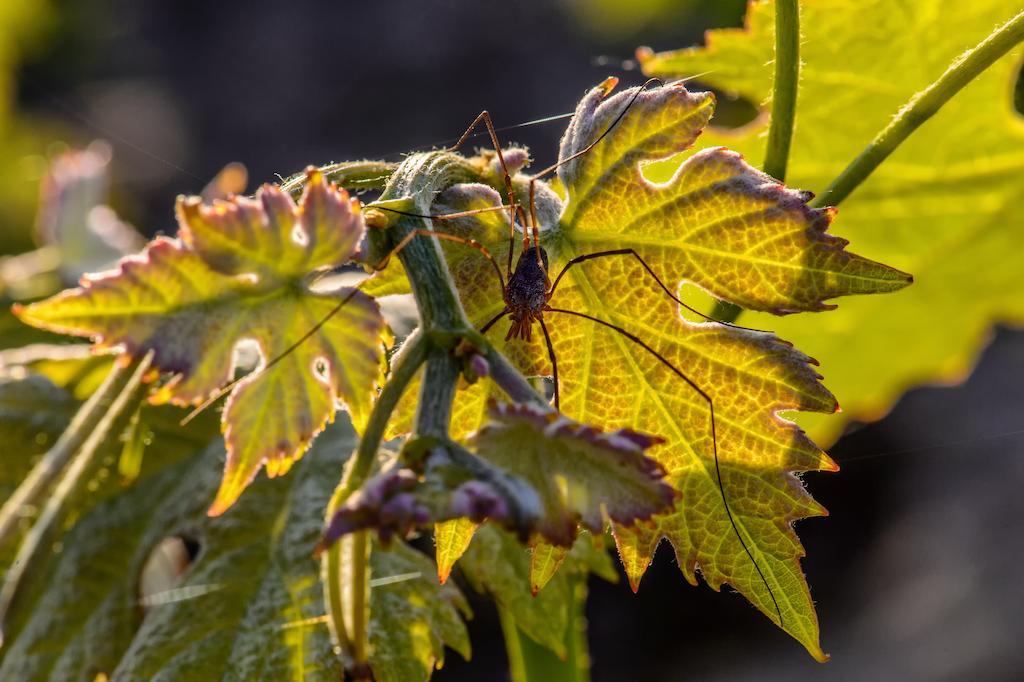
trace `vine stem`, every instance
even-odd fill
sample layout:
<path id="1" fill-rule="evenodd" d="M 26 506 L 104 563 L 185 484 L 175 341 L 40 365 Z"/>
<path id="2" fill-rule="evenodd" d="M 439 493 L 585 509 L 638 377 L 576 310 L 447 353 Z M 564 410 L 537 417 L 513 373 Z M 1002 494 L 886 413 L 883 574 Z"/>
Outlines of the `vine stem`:
<path id="1" fill-rule="evenodd" d="M 781 183 L 785 181 L 795 120 L 800 66 L 799 48 L 800 44 L 799 11 L 798 0 L 775 0 L 775 63 L 769 133 L 763 167 L 763 171 Z M 742 313 L 742 308 L 728 301 L 718 301 L 710 316 L 726 323 L 734 323 Z"/>
<path id="2" fill-rule="evenodd" d="M 515 399 L 543 400 L 526 381 L 468 322 L 437 239 L 411 239 L 398 254 L 408 277 L 420 317 L 419 330 L 405 342 L 389 378 L 374 405 L 357 449 L 326 510 L 328 519 L 370 475 L 391 413 L 421 366 L 426 365 L 415 421 L 415 435 L 447 440 L 452 404 L 462 367 L 453 352 L 460 339 L 469 340 L 497 369 L 499 384 Z M 368 530 L 344 536 L 327 550 L 322 560 L 329 620 L 349 674 L 358 680 L 373 677 L 369 662 L 370 574 L 369 563 L 372 541 Z M 417 213 L 428 214 L 435 194 L 449 184 L 479 179 L 464 159 L 447 151 L 412 155 L 391 172 L 378 202 L 412 202 Z M 378 262 L 415 230 L 430 227 L 421 218 L 405 215 L 391 224 L 372 228 L 368 236 L 371 262 Z"/>
<path id="3" fill-rule="evenodd" d="M 80 435 L 71 437 L 79 444 L 70 450 L 73 458 L 47 500 L 42 512 L 24 539 L 0 589 L 0 628 L 5 624 L 8 613 L 21 583 L 46 540 L 63 519 L 67 504 L 80 489 L 100 450 L 117 422 L 137 406 L 145 389 L 143 380 L 150 367 L 153 354 L 151 350 L 144 357 L 133 360 L 124 366 L 116 365 L 97 394 L 101 396 L 94 402 L 91 398 L 82 409 L 83 417 L 80 421 L 77 414 L 68 430 Z M 101 414 L 97 420 L 90 419 L 94 413 Z M 3 633 L 0 629 L 0 646 L 3 642 Z"/>
<path id="4" fill-rule="evenodd" d="M 69 459 L 78 451 L 93 432 L 132 378 L 136 364 L 124 364 L 116 362 L 98 390 L 81 406 L 66 429 L 51 449 L 46 452 L 0 510 L 0 549 L 13 537 L 24 508 L 38 506 L 39 498 L 49 488 L 64 469 Z"/>
<path id="5" fill-rule="evenodd" d="M 775 63 L 772 104 L 769 133 L 763 170 L 781 182 L 785 180 L 795 120 L 800 63 L 799 54 L 800 31 L 799 26 L 799 10 L 797 0 L 775 0 Z"/>
<path id="6" fill-rule="evenodd" d="M 943 105 L 983 71 L 1024 39 L 1024 9 L 993 32 L 979 44 L 956 58 L 941 77 L 925 89 L 917 93 L 902 107 L 894 118 L 811 204 L 816 207 L 835 206 L 845 199 L 905 140 L 920 126 L 940 110 Z"/>
<path id="7" fill-rule="evenodd" d="M 397 168 L 397 164 L 381 161 L 367 161 L 362 161 L 327 164 L 318 168 L 327 181 L 336 183 L 343 188 L 356 190 L 377 189 L 383 188 L 392 172 Z M 281 188 L 296 199 L 304 189 L 306 177 L 305 173 L 299 173 L 290 177 L 281 184 Z"/>
<path id="8" fill-rule="evenodd" d="M 368 650 L 369 572 L 366 565 L 369 554 L 369 538 L 367 532 L 363 531 L 341 539 L 327 550 L 322 561 L 328 615 L 332 631 L 343 652 L 353 658 L 354 669 L 366 668 Z M 328 521 L 349 496 L 362 485 L 371 472 L 389 419 L 408 385 L 426 360 L 429 348 L 428 339 L 417 330 L 408 338 L 394 361 L 393 368 L 374 405 L 355 453 L 346 468 L 344 477 L 334 492 L 326 510 L 326 517 Z M 346 612 L 346 604 L 351 606 Z"/>

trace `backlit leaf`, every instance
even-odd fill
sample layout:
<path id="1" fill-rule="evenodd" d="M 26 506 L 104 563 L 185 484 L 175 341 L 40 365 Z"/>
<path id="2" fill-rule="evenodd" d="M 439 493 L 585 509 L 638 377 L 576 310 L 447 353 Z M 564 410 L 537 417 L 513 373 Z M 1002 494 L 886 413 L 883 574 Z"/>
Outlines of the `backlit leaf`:
<path id="1" fill-rule="evenodd" d="M 602 322 L 556 310 L 544 313 L 558 360 L 562 411 L 573 419 L 607 428 L 634 428 L 667 440 L 650 451 L 682 496 L 674 511 L 654 518 L 654 524 L 614 530 L 629 580 L 636 588 L 661 538 L 672 541 L 681 571 L 693 583 L 698 569 L 713 588 L 729 583 L 776 622 L 821 660 L 816 615 L 799 563 L 803 550 L 790 524 L 797 519 L 825 513 L 795 478 L 802 471 L 835 470 L 832 461 L 779 412 L 796 410 L 834 413 L 837 403 L 820 382 L 812 360 L 772 334 L 685 320 L 676 305 L 631 255 L 612 255 L 583 262 L 565 274 L 549 304 L 554 308 L 590 316 Z M 612 249 L 635 249 L 673 292 L 687 281 L 743 306 L 778 313 L 823 310 L 832 306 L 827 300 L 844 294 L 892 291 L 908 284 L 910 276 L 845 251 L 846 242 L 825 232 L 835 212 L 807 207 L 807 193 L 785 188 L 730 151 L 716 147 L 690 156 L 668 182 L 653 184 L 642 175 L 643 165 L 687 150 L 712 115 L 711 95 L 691 93 L 677 84 L 637 94 L 633 89 L 611 97 L 606 83 L 585 96 L 562 142 L 561 158 L 566 159 L 602 135 L 635 94 L 636 100 L 617 126 L 589 152 L 559 170 L 566 197 L 558 224 L 545 226 L 541 241 L 549 256 L 551 278 L 572 258 Z M 502 310 L 505 302 L 482 284 L 494 271 L 482 258 L 468 258 L 451 268 L 470 319 L 480 326 Z M 527 375 L 550 375 L 551 364 L 540 332 L 530 341 L 500 341 L 508 323 L 499 323 L 490 338 Z M 452 420 L 457 433 L 472 432 L 484 421 L 486 400 L 497 390 L 487 381 L 461 391 Z M 507 240 L 484 242 L 502 264 L 508 252 Z M 649 346 L 649 350 L 608 326 L 615 325 Z M 716 428 L 713 435 L 707 395 L 715 404 Z M 544 203 L 561 202 L 547 193 Z"/>
<path id="2" fill-rule="evenodd" d="M 351 261 L 364 231 L 359 205 L 312 170 L 299 206 L 273 185 L 263 187 L 255 199 L 235 198 L 204 207 L 197 198 L 178 200 L 180 239 L 156 238 L 140 256 L 125 259 L 116 271 L 85 278 L 81 287 L 19 310 L 20 317 L 29 323 L 55 331 L 93 337 L 98 349 L 121 345 L 132 355 L 154 350 L 154 365 L 174 376 L 153 399 L 182 405 L 200 403 L 233 378 L 239 347 L 256 344 L 260 371 L 250 374 L 233 388 L 223 411 L 223 426 L 229 454 L 223 480 L 209 513 L 218 515 L 231 506 L 265 463 L 269 477 L 285 474 L 334 415 L 337 401 L 343 400 L 358 426 L 366 418 L 381 371 L 385 328 L 376 302 L 351 288 L 325 292 L 310 287 L 311 274 Z M 316 327 L 343 301 L 342 308 L 321 327 Z M 294 343 L 312 331 L 312 336 L 296 347 Z"/>
<path id="3" fill-rule="evenodd" d="M 817 438 L 828 442 L 839 435 L 847 421 L 880 418 L 909 386 L 961 381 L 972 367 L 994 323 L 1024 323 L 1024 284 L 1017 255 L 1024 224 L 1019 202 L 1024 154 L 1024 129 L 1013 99 L 1023 49 L 1018 45 L 969 84 L 897 149 L 841 206 L 837 232 L 854 240 L 859 252 L 914 273 L 918 283 L 896 297 L 851 299 L 829 315 L 778 319 L 744 315 L 741 323 L 771 328 L 820 360 L 844 411 L 834 417 L 802 415 L 798 418 Z M 801 3 L 801 70 L 796 125 L 786 180 L 798 186 L 821 192 L 915 94 L 936 80 L 957 58 L 1017 12 L 1020 4 L 997 0 L 957 3 L 928 0 L 896 4 L 879 0 L 851 3 L 840 0 L 814 0 Z M 642 62 L 645 72 L 672 78 L 700 73 L 700 80 L 760 105 L 770 98 L 773 74 L 774 3 L 751 2 L 745 28 L 710 31 L 706 46 L 659 54 Z M 725 144 L 747 154 L 755 165 L 763 159 L 768 122 L 765 116 L 738 130 L 708 130 L 701 143 Z M 654 177 L 665 180 L 667 171 L 659 169 Z"/>

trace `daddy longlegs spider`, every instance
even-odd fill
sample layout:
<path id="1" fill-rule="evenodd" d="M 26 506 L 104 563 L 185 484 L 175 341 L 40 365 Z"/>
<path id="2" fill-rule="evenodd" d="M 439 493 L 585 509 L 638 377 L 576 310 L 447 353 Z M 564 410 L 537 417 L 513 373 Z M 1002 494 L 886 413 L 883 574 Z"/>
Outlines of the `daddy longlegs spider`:
<path id="1" fill-rule="evenodd" d="M 559 284 L 570 269 L 586 261 L 613 256 L 629 256 L 636 260 L 664 293 L 677 305 L 710 322 L 748 331 L 762 332 L 718 320 L 686 304 L 671 291 L 641 256 L 632 248 L 612 249 L 577 256 L 567 261 L 552 282 L 549 276 L 549 258 L 541 243 L 536 207 L 536 183 L 563 165 L 588 153 L 618 125 L 641 93 L 659 79 L 651 79 L 635 91 L 623 109 L 597 138 L 582 149 L 529 177 L 527 209 L 517 203 L 513 182 L 492 119 L 486 110 L 480 113 L 450 150 L 455 151 L 465 143 L 479 125 L 485 125 L 502 172 L 507 204 L 440 215 L 424 215 L 377 205 L 373 209 L 434 221 L 448 221 L 494 211 L 507 211 L 509 218 L 509 250 L 505 273 L 489 250 L 477 240 L 424 228 L 412 229 L 373 269 L 381 270 L 416 237 L 432 237 L 464 245 L 480 252 L 492 265 L 501 286 L 504 308 L 479 329 L 484 335 L 506 314 L 512 321 L 504 340 L 520 339 L 531 342 L 534 322 L 538 324 L 544 338 L 552 370 L 553 398 L 556 410 L 560 408 L 559 381 L 557 358 L 544 317 L 544 312 L 583 318 L 613 331 L 637 345 L 690 387 L 708 406 L 715 474 L 724 510 L 734 533 L 772 599 L 781 628 L 783 619 L 777 598 L 736 523 L 723 486 L 718 451 L 714 402 L 710 395 L 663 355 L 636 335 L 620 326 L 585 313 L 550 305 Z M 277 357 L 272 359 L 257 371 L 261 373 L 283 358 L 322 328 L 358 290 L 358 284 L 319 322 Z M 514 270 L 512 266 L 517 220 L 523 232 L 522 246 Z M 189 415 L 189 419 L 229 391 L 238 380 L 229 384 Z M 607 95 L 617 85 L 618 79 L 609 77 L 601 86 Z"/>

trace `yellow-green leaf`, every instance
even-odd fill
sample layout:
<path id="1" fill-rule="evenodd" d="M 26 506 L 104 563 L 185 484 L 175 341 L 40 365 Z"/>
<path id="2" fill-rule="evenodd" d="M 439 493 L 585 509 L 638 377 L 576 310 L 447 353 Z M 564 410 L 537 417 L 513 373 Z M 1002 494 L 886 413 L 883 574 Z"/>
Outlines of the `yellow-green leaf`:
<path id="1" fill-rule="evenodd" d="M 777 415 L 788 410 L 834 413 L 837 402 L 820 383 L 815 361 L 772 334 L 685 320 L 672 300 L 630 253 L 594 258 L 573 267 L 560 282 L 544 314 L 559 365 L 561 409 L 568 417 L 604 428 L 631 428 L 661 436 L 666 442 L 650 451 L 683 497 L 671 513 L 655 517 L 653 525 L 614 528 L 619 551 L 631 583 L 636 588 L 661 538 L 672 541 L 682 572 L 693 583 L 698 568 L 713 588 L 729 583 L 801 643 L 817 658 L 822 659 L 815 609 L 798 563 L 803 551 L 791 522 L 825 512 L 805 491 L 796 476 L 802 471 L 834 470 L 836 465 L 793 424 Z M 630 111 L 590 151 L 559 170 L 566 197 L 558 225 L 543 225 L 541 240 L 549 256 L 551 278 L 571 259 L 610 249 L 634 249 L 673 292 L 687 281 L 746 307 L 780 313 L 828 309 L 828 299 L 844 294 L 892 291 L 908 284 L 909 275 L 845 251 L 846 242 L 826 234 L 835 212 L 807 207 L 808 193 L 789 189 L 748 165 L 736 153 L 717 147 L 691 156 L 668 182 L 652 183 L 642 174 L 643 165 L 686 150 L 712 115 L 713 98 L 674 85 L 639 94 L 633 89 L 610 98 L 606 83 L 585 96 L 562 142 L 561 158 L 566 159 L 600 137 L 636 94 Z M 492 294 L 493 269 L 481 258 L 466 257 L 452 268 L 469 319 L 480 326 L 504 308 L 504 300 Z M 501 340 L 508 323 L 498 323 L 490 338 L 527 375 L 551 375 L 552 369 L 541 334 L 536 329 L 531 342 Z M 455 433 L 471 432 L 484 421 L 486 401 L 496 390 L 491 382 L 483 381 L 461 392 L 452 418 Z M 507 240 L 484 241 L 502 264 L 508 252 Z M 494 228 L 463 229 L 478 239 L 495 233 Z M 716 429 L 713 433 L 707 395 L 715 403 Z"/>
<path id="2" fill-rule="evenodd" d="M 827 441 L 838 437 L 847 421 L 880 418 L 907 388 L 922 383 L 948 383 L 965 378 L 995 322 L 1024 323 L 1024 285 L 1017 255 L 1024 228 L 1024 214 L 1019 209 L 1024 153 L 1024 127 L 1013 101 L 1023 50 L 1019 46 L 983 72 L 915 132 L 841 205 L 836 231 L 854 241 L 859 252 L 915 274 L 917 284 L 895 297 L 850 299 L 829 315 L 776 319 L 744 315 L 743 323 L 772 329 L 819 359 L 844 411 L 835 417 L 800 416 L 815 437 Z M 996 0 L 956 3 L 928 0 L 895 4 L 883 1 L 810 0 L 801 4 L 801 70 L 797 114 L 787 181 L 820 193 L 916 93 L 933 83 L 962 54 L 1019 11 L 1019 4 Z M 752 2 L 744 28 L 711 31 L 707 46 L 659 54 L 642 63 L 647 73 L 668 77 L 701 74 L 701 80 L 760 105 L 769 99 L 773 75 L 774 3 Z M 756 165 L 763 159 L 768 122 L 764 116 L 738 130 L 708 130 L 701 142 L 728 145 L 746 154 Z"/>
<path id="3" fill-rule="evenodd" d="M 559 233 L 545 245 L 549 253 L 561 250 L 576 255 L 627 247 L 635 248 L 654 271 L 674 287 L 684 279 L 742 307 L 779 313 L 826 309 L 825 300 L 841 295 L 892 291 L 908 284 L 909 276 L 843 250 L 846 242 L 825 233 L 834 213 L 806 206 L 807 193 L 789 190 L 745 163 L 740 155 L 722 148 L 709 148 L 686 159 L 667 183 L 654 185 L 643 176 L 641 164 L 665 158 L 690 147 L 712 115 L 714 99 L 710 93 L 690 93 L 680 84 L 638 94 L 626 115 L 591 151 L 559 168 L 559 176 L 569 195 L 559 224 Z M 559 158 L 568 159 L 600 138 L 636 93 L 630 90 L 607 98 L 604 88 L 595 88 L 582 100 L 563 139 Z M 617 277 L 638 279 L 633 262 Z"/>
<path id="4" fill-rule="evenodd" d="M 435 551 L 439 581 L 442 583 L 446 582 L 455 564 L 468 548 L 478 525 L 466 518 L 459 518 L 435 524 Z"/>
<path id="5" fill-rule="evenodd" d="M 233 387 L 222 415 L 228 454 L 223 481 L 209 513 L 218 515 L 230 507 L 264 464 L 270 477 L 285 474 L 334 415 L 338 401 L 343 400 L 358 426 L 369 410 L 382 369 L 382 343 L 387 334 L 377 304 L 370 297 L 350 289 L 323 292 L 310 287 L 310 274 L 351 260 L 364 231 L 359 205 L 313 170 L 299 206 L 277 187 L 264 186 L 254 199 L 236 198 L 203 207 L 196 198 L 179 200 L 180 239 L 156 238 L 140 256 L 124 259 L 117 270 L 83 279 L 82 286 L 18 311 L 24 321 L 51 330 L 95 338 L 97 348 L 123 346 L 132 355 L 154 350 L 154 366 L 174 376 L 152 399 L 188 405 L 203 401 L 232 379 L 239 349 L 256 344 L 260 368 Z M 296 347 L 294 343 L 315 329 L 312 336 Z"/>

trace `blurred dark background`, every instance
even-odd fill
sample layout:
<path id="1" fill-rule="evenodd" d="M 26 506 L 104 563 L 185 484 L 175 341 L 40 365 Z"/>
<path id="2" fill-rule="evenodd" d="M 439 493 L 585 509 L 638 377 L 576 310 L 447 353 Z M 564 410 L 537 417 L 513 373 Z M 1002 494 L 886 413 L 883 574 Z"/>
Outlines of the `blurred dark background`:
<path id="1" fill-rule="evenodd" d="M 9 253 L 30 248 L 31 212 L 45 160 L 62 149 L 102 138 L 113 144 L 113 206 L 144 233 L 173 232 L 172 202 L 178 193 L 196 193 L 227 162 L 240 161 L 250 169 L 250 188 L 315 163 L 364 157 L 398 159 L 399 153 L 456 138 L 481 109 L 489 109 L 500 127 L 570 111 L 582 92 L 610 74 L 638 83 L 642 76 L 621 66 L 641 43 L 660 50 L 700 43 L 705 28 L 742 24 L 743 0 L 720 2 L 582 0 L 488 3 L 458 0 L 432 2 L 292 3 L 129 0 L 0 0 L 0 36 L 10 108 L 0 111 L 2 248 Z M 735 679 L 1011 679 L 1024 673 L 1024 580 L 1024 502 L 1018 489 L 1024 473 L 1024 386 L 1015 379 L 1024 363 L 1024 335 L 1002 331 L 965 386 L 914 390 L 885 420 L 849 433 L 831 451 L 842 472 L 808 477 L 807 485 L 832 514 L 797 526 L 809 554 L 803 563 L 821 617 L 823 645 L 834 661 L 822 667 L 738 596 L 689 587 L 681 578 L 669 548 L 663 545 L 637 596 L 624 584 L 592 583 L 588 610 L 594 680 Z M 478 599 L 471 628 L 475 660 L 466 665 L 452 652 L 438 680 L 504 679 L 507 675 L 500 629 L 491 606 Z M 552 162 L 564 122 L 516 128 L 502 137 L 530 145 L 538 164 Z M 736 121 L 749 115 L 749 104 L 723 102 L 724 118 Z"/>

